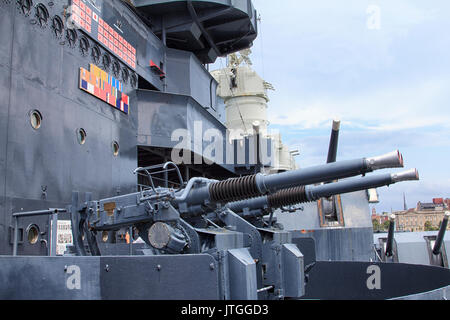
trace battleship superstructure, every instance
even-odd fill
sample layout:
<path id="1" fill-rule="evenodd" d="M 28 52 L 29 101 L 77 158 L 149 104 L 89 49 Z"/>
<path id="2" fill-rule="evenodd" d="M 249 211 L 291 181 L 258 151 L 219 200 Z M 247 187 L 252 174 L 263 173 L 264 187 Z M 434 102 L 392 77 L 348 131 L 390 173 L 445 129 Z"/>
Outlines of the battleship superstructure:
<path id="1" fill-rule="evenodd" d="M 243 139 L 228 139 L 226 122 L 219 117 L 220 95 L 216 94 L 219 84 L 205 66 L 219 57 L 248 48 L 257 35 L 257 15 L 250 0 L 175 1 L 141 0 L 128 1 L 112 0 L 0 0 L 0 138 L 0 262 L 0 298 L 5 299 L 206 299 L 361 298 L 390 298 L 440 288 L 448 283 L 448 269 L 429 267 L 418 270 L 434 279 L 427 284 L 410 282 L 405 286 L 394 275 L 405 266 L 372 263 L 372 231 L 369 225 L 367 189 L 419 178 L 416 171 L 341 180 L 383 168 L 403 167 L 401 153 L 336 162 L 333 150 L 326 164 L 295 170 L 293 166 L 275 170 L 278 174 L 260 174 L 277 164 L 260 162 L 260 147 L 277 145 L 276 139 L 247 131 Z M 329 288 L 330 268 L 355 286 Z M 57 256 L 57 244 L 64 240 L 63 228 L 71 228 L 72 242 L 62 256 Z M 390 284 L 379 288 L 370 278 L 380 269 Z M 419 269 L 408 266 L 405 277 Z M 330 150 L 337 148 L 337 140 L 332 138 Z M 184 158 L 180 164 L 174 164 L 174 156 Z M 145 243 L 133 243 L 140 238 Z M 217 147 L 210 151 L 211 142 Z"/>

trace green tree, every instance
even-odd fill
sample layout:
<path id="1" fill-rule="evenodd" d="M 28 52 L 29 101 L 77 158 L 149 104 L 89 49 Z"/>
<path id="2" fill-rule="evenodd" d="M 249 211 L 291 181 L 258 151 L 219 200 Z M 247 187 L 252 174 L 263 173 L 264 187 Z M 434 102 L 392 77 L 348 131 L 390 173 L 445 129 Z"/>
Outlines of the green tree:
<path id="1" fill-rule="evenodd" d="M 373 221 L 372 219 L 373 226 L 373 230 L 375 231 L 379 231 L 381 230 L 381 226 L 379 222 L 377 221 L 379 220 L 374 219 Z"/>
<path id="2" fill-rule="evenodd" d="M 384 222 L 382 226 L 383 230 L 387 230 L 389 229 L 390 221 L 388 220 Z"/>
<path id="3" fill-rule="evenodd" d="M 425 232 L 426 231 L 433 231 L 434 229 L 430 221 L 426 221 L 424 225 Z"/>

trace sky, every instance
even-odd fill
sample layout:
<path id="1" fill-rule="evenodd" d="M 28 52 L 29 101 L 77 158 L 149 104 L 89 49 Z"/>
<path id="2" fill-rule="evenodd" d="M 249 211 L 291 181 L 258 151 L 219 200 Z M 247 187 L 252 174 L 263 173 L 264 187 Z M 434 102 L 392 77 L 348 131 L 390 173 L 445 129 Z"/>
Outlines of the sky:
<path id="1" fill-rule="evenodd" d="M 291 149 L 300 151 L 297 162 L 301 168 L 326 162 L 332 119 L 341 119 L 341 127 L 337 159 L 344 160 L 379 155 L 398 149 L 404 155 L 405 169 L 417 168 L 420 174 L 420 181 L 404 182 L 378 189 L 380 203 L 375 206 L 377 212 L 403 210 L 403 193 L 409 208 L 415 207 L 418 201 L 430 203 L 434 197 L 450 197 L 450 38 L 448 34 L 450 27 L 450 0 L 390 0 L 318 0 L 314 1 L 284 0 L 276 1 L 252 0 L 260 17 L 259 34 L 252 47 L 253 68 L 267 81 L 275 87 L 275 91 L 269 91 L 270 100 L 268 112 L 271 129 L 278 130 Z M 380 172 L 396 172 L 404 169 L 387 169 Z"/>

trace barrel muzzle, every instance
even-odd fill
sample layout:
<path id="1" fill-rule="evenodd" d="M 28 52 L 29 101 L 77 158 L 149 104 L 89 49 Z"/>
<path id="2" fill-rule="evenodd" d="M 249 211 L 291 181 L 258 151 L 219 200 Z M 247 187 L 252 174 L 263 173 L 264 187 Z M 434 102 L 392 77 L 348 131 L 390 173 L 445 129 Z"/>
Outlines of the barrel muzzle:
<path id="1" fill-rule="evenodd" d="M 398 173 L 391 174 L 392 180 L 395 184 L 395 182 L 408 181 L 412 181 L 419 180 L 419 174 L 417 169 L 413 169 L 409 170 Z"/>
<path id="2" fill-rule="evenodd" d="M 371 158 L 366 158 L 367 167 L 373 170 L 383 169 L 388 168 L 400 168 L 404 167 L 403 157 L 399 150 L 397 150 L 390 153 L 383 155 Z"/>
<path id="3" fill-rule="evenodd" d="M 332 130 L 335 131 L 339 131 L 340 129 L 340 127 L 341 121 L 336 119 L 334 121 L 333 119 Z"/>

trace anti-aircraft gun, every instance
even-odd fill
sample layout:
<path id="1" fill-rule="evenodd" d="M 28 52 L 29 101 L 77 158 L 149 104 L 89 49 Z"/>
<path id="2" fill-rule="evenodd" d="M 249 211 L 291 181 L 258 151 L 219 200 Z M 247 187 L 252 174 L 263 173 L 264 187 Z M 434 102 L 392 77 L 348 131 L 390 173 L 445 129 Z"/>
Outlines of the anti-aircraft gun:
<path id="1" fill-rule="evenodd" d="M 397 254 L 397 250 L 395 246 L 394 240 L 395 230 L 395 225 L 396 215 L 392 214 L 389 217 L 389 223 L 387 237 L 385 238 L 380 239 L 381 248 L 380 253 L 380 259 L 385 262 L 394 262 L 398 261 Z"/>
<path id="2" fill-rule="evenodd" d="M 227 210 L 227 203 L 269 195 L 276 196 L 276 192 L 289 188 L 309 185 L 326 181 L 365 174 L 375 170 L 393 167 L 403 167 L 403 159 L 398 150 L 388 154 L 377 157 L 342 161 L 293 171 L 270 175 L 259 174 L 238 178 L 229 179 L 221 182 L 203 178 L 192 178 L 184 188 L 176 189 L 155 187 L 147 168 L 138 168 L 135 172 L 147 171 L 151 181 L 151 188 L 137 193 L 96 201 L 87 200 L 80 209 L 75 204 L 70 208 L 72 219 L 79 220 L 75 225 L 74 232 L 75 242 L 88 229 L 93 232 L 118 229 L 128 226 L 136 226 L 141 234 L 147 233 L 154 223 L 166 223 L 178 222 L 183 219 L 194 218 L 218 210 Z M 166 169 L 171 165 L 175 166 L 180 180 L 180 185 L 185 186 L 179 171 L 174 164 L 169 162 L 164 165 L 162 169 Z M 402 175 L 384 177 L 391 183 L 400 177 L 411 175 L 407 173 Z M 318 195 L 333 190 L 333 184 L 328 188 L 319 192 L 316 187 L 315 191 Z M 312 201 L 315 196 L 308 190 L 307 201 Z M 78 254 L 84 255 L 83 247 L 79 246 Z M 338 185 L 337 190 L 343 186 Z"/>
<path id="3" fill-rule="evenodd" d="M 448 224 L 450 216 L 450 212 L 448 211 L 444 213 L 444 217 L 441 223 L 437 236 L 433 237 L 429 237 L 427 242 L 429 250 L 430 264 L 433 265 L 445 267 L 449 268 L 449 263 L 447 254 L 445 254 L 446 250 L 444 246 L 444 239 Z"/>
<path id="4" fill-rule="evenodd" d="M 387 236 L 379 238 L 380 251 L 379 259 L 384 262 L 401 263 L 411 263 L 449 268 L 447 250 L 445 246 L 445 235 L 450 216 L 450 212 L 445 212 L 443 219 L 440 225 L 439 231 L 435 234 L 417 232 L 413 233 L 395 233 L 396 214 L 389 217 L 389 226 Z"/>
<path id="5" fill-rule="evenodd" d="M 237 203 L 246 203 L 243 207 L 266 201 L 259 209 L 263 212 L 268 205 L 276 206 L 288 202 L 312 201 L 319 197 L 384 185 L 406 180 L 417 180 L 418 176 L 415 170 L 398 174 L 375 177 L 367 177 L 312 187 L 313 184 L 365 174 L 378 169 L 403 167 L 403 157 L 397 150 L 388 154 L 376 157 L 342 161 L 293 171 L 270 175 L 259 174 L 219 181 L 202 178 L 194 178 L 185 184 L 176 165 L 170 162 L 160 167 L 164 171 L 172 167 L 177 173 L 180 183 L 180 189 L 154 187 L 151 170 L 156 168 L 136 168 L 136 173 L 146 173 L 150 181 L 150 187 L 140 192 L 96 201 L 91 201 L 88 197 L 81 202 L 75 193 L 73 203 L 68 209 L 71 214 L 75 254 L 80 255 L 101 255 L 96 239 L 97 232 L 106 232 L 127 227 L 134 227 L 150 249 L 144 250 L 146 255 L 191 254 L 211 254 L 217 262 L 220 272 L 246 273 L 245 279 L 255 279 L 244 285 L 238 281 L 231 283 L 225 281 L 221 286 L 225 296 L 238 287 L 238 292 L 254 292 L 255 296 L 244 294 L 229 294 L 235 298 L 296 298 L 304 295 L 304 273 L 303 256 L 297 246 L 291 242 L 290 232 L 270 227 L 262 227 L 248 221 L 242 211 L 237 208 Z M 293 190 L 300 190 L 300 194 L 293 195 Z M 82 238 L 87 240 L 87 250 Z M 206 220 L 206 225 L 197 223 Z M 242 267 L 242 261 L 247 261 L 246 265 Z M 277 204 L 268 202 L 277 200 Z M 238 261 L 237 265 L 229 261 Z"/>

